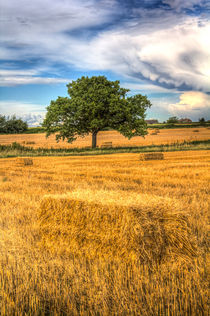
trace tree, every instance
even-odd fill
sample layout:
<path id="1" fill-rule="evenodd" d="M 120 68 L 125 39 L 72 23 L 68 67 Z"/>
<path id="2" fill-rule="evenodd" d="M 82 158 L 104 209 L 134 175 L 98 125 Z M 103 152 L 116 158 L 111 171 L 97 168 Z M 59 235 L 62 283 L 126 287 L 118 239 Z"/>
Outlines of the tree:
<path id="1" fill-rule="evenodd" d="M 9 133 L 20 133 L 24 132 L 28 129 L 28 125 L 27 122 L 25 122 L 21 119 L 16 118 L 15 114 L 14 116 L 13 116 L 7 120 L 6 125 L 6 132 Z"/>
<path id="2" fill-rule="evenodd" d="M 16 116 L 8 117 L 7 119 L 5 116 L 1 116 L 0 114 L 0 133 L 9 133 L 7 134 L 14 133 L 20 133 L 25 132 L 28 128 L 28 124 L 21 119 L 16 118 Z"/>
<path id="3" fill-rule="evenodd" d="M 139 94 L 131 97 L 125 97 L 129 89 L 121 88 L 118 81 L 109 81 L 105 76 L 95 76 L 91 77 L 83 77 L 71 82 L 67 85 L 69 97 L 58 97 L 56 101 L 52 101 L 47 108 L 47 113 L 43 125 L 46 129 L 48 136 L 53 133 L 57 132 L 56 137 L 57 141 L 66 139 L 70 142 L 74 141 L 78 136 L 82 136 L 92 133 L 92 148 L 95 148 L 97 143 L 97 133 L 107 127 L 117 130 L 123 135 L 128 138 L 139 135 L 143 136 L 147 134 L 147 125 L 145 121 L 145 115 L 146 109 L 152 105 L 147 97 Z"/>
<path id="4" fill-rule="evenodd" d="M 179 122 L 179 119 L 175 116 L 171 117 L 167 120 L 168 125 L 169 124 L 174 124 Z"/>
<path id="5" fill-rule="evenodd" d="M 6 120 L 5 116 L 0 115 L 0 133 L 4 133 L 5 131 Z"/>
<path id="6" fill-rule="evenodd" d="M 205 117 L 204 119 L 203 117 L 199 119 L 199 123 L 204 124 L 205 124 Z"/>

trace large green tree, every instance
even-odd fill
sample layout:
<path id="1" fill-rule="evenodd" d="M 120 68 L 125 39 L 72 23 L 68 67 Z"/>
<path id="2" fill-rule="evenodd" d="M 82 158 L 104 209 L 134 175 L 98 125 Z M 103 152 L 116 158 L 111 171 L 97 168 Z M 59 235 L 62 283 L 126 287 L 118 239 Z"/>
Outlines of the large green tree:
<path id="1" fill-rule="evenodd" d="M 123 135 L 129 139 L 134 136 L 143 136 L 147 134 L 147 125 L 145 121 L 146 110 L 152 105 L 147 97 L 139 94 L 131 97 L 125 96 L 130 89 L 121 88 L 118 81 L 109 81 L 105 76 L 95 76 L 91 77 L 83 77 L 71 82 L 67 85 L 69 97 L 60 97 L 55 101 L 51 101 L 51 103 L 47 108 L 47 113 L 43 125 L 46 128 L 47 136 L 55 132 L 57 141 L 66 139 L 70 142 L 74 141 L 78 136 L 82 136 L 92 133 L 92 148 L 96 147 L 97 141 L 97 133 L 107 127 L 117 130 Z"/>

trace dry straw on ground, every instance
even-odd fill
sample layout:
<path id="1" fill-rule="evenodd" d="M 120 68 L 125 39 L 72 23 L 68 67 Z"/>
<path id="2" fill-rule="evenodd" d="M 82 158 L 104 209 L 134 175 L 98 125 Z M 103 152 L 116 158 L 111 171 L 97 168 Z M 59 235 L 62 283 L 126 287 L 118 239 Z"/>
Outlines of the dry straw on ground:
<path id="1" fill-rule="evenodd" d="M 112 147 L 122 146 L 141 146 L 166 144 L 181 143 L 185 141 L 200 140 L 206 140 L 210 138 L 210 134 L 209 129 L 202 127 L 198 129 L 200 133 L 194 133 L 195 128 L 164 129 L 159 129 L 161 130 L 156 129 L 148 130 L 149 133 L 144 138 L 139 136 L 134 137 L 129 140 L 122 135 L 116 131 L 102 131 L 98 133 L 97 138 L 97 144 L 100 148 L 103 143 L 112 142 Z M 91 135 L 80 137 L 72 143 L 65 141 L 56 142 L 55 135 L 52 135 L 47 139 L 45 133 L 40 134 L 20 134 L 0 135 L 0 144 L 5 145 L 11 144 L 14 142 L 23 143 L 24 140 L 26 146 L 37 148 L 39 147 L 50 148 L 83 148 L 91 145 Z M 35 144 L 26 144 L 29 142 Z M 152 135 L 153 131 L 156 135 Z"/>
<path id="2" fill-rule="evenodd" d="M 112 142 L 104 142 L 103 144 L 102 142 L 101 148 L 111 148 L 112 146 Z"/>
<path id="3" fill-rule="evenodd" d="M 109 191 L 101 191 L 82 190 L 63 195 L 54 195 L 45 197 L 42 202 L 39 214 L 41 235 L 43 244 L 56 253 L 58 249 L 62 252 L 77 256 L 83 256 L 93 259 L 97 257 L 104 258 L 116 258 L 126 262 L 133 260 L 139 260 L 142 262 L 161 262 L 178 256 L 191 257 L 196 255 L 192 236 L 189 231 L 187 217 L 173 201 L 169 198 L 164 199 L 160 197 L 142 194 L 127 194 L 123 197 L 115 192 Z"/>
<path id="4" fill-rule="evenodd" d="M 145 160 L 163 160 L 164 158 L 164 154 L 161 152 L 154 152 L 150 153 L 144 153 L 140 154 L 140 160 L 144 161 Z"/>
<path id="5" fill-rule="evenodd" d="M 20 157 L 16 159 L 16 164 L 20 166 L 26 166 L 33 165 L 33 160 L 30 158 L 22 158 Z"/>
<path id="6" fill-rule="evenodd" d="M 16 158 L 0 159 L 0 316 L 17 315 L 37 316 L 46 315 L 142 315 L 147 316 L 156 315 L 173 316 L 182 315 L 203 316 L 208 315 L 208 227 L 210 182 L 209 177 L 210 151 L 186 151 L 182 152 L 164 153 L 166 159 L 139 163 L 139 154 L 118 154 L 86 157 L 33 157 L 34 164 L 28 167 L 16 166 Z M 97 252 L 90 243 L 93 235 L 93 244 L 99 248 L 98 257 L 93 258 L 92 254 Z M 109 242 L 119 245 L 120 249 L 110 247 Z M 74 208 L 69 212 L 70 203 L 74 203 Z M 124 248 L 126 260 L 121 257 Z M 69 233 L 73 236 L 74 240 L 69 240 Z M 137 254 L 142 254 L 136 261 Z M 137 249 L 138 241 L 141 246 Z M 84 225 L 87 217 L 88 223 Z M 119 220 L 122 227 L 117 224 Z"/>
<path id="7" fill-rule="evenodd" d="M 157 135 L 161 132 L 160 131 L 159 129 L 154 129 L 156 130 L 152 130 L 150 134 L 151 135 Z"/>

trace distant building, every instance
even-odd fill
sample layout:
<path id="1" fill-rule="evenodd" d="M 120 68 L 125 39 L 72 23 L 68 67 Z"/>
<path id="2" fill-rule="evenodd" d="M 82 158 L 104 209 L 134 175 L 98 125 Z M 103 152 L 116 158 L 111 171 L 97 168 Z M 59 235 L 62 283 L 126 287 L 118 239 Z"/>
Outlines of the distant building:
<path id="1" fill-rule="evenodd" d="M 147 124 L 158 124 L 159 123 L 158 120 L 154 119 L 148 119 L 150 120 L 145 120 Z"/>
<path id="2" fill-rule="evenodd" d="M 192 120 L 188 118 L 181 118 L 183 119 L 179 119 L 179 123 L 192 123 Z"/>

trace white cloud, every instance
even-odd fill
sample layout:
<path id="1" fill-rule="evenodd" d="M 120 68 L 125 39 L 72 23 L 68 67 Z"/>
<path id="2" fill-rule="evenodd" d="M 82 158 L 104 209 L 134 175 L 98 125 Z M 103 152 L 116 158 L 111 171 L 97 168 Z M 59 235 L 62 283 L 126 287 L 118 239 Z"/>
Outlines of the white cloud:
<path id="1" fill-rule="evenodd" d="M 4 28 L 4 31 L 1 35 L 1 39 L 5 41 L 9 51 L 16 46 L 16 53 L 18 56 L 18 51 L 26 51 L 32 47 L 35 48 L 38 43 L 37 52 L 43 48 L 47 49 L 48 43 L 57 47 L 56 43 L 60 36 L 65 32 L 70 32 L 77 29 L 98 26 L 110 20 L 114 12 L 115 1 L 98 1 L 90 0 L 84 1 L 80 0 L 74 1 L 76 0 L 39 0 L 33 1 L 23 0 L 19 0 L 18 3 L 14 0 L 9 0 L 2 4 L 1 15 L 1 23 Z"/>
<path id="2" fill-rule="evenodd" d="M 149 84 L 145 84 L 141 82 L 137 82 L 133 83 L 129 82 L 125 82 L 120 84 L 121 87 L 129 89 L 132 91 L 138 92 L 143 94 L 154 93 L 177 93 L 177 90 L 175 89 L 169 89 L 157 86 L 158 85 Z"/>
<path id="3" fill-rule="evenodd" d="M 187 16 L 182 13 L 176 14 L 170 10 L 163 11 L 157 8 L 151 11 L 141 8 L 135 10 L 135 19 L 122 22 L 120 26 L 113 25 L 111 30 L 98 33 L 91 37 L 81 37 L 82 30 L 101 26 L 105 23 L 114 22 L 113 17 L 119 15 L 121 10 L 116 1 L 112 0 L 89 0 L 85 1 L 65 0 L 38 0 L 34 1 L 20 0 L 7 0 L 2 5 L 1 25 L 4 31 L 1 35 L 1 40 L 4 44 L 1 54 L 1 58 L 7 60 L 20 60 L 34 58 L 41 58 L 52 64 L 58 62 L 65 63 L 69 68 L 73 65 L 83 70 L 109 70 L 129 78 L 145 78 L 153 84 L 176 88 L 187 87 L 196 90 L 209 91 L 210 75 L 210 22 L 200 17 L 193 17 Z M 2 85 L 9 84 L 44 83 L 65 82 L 65 79 L 58 79 L 29 76 L 5 76 L 6 80 L 0 80 Z M 165 0 L 171 7 L 179 11 L 179 8 L 192 8 L 196 3 L 201 4 L 207 1 L 197 0 Z M 77 31 L 77 37 L 73 32 Z"/>
<path id="4" fill-rule="evenodd" d="M 180 99 L 177 103 L 169 105 L 169 109 L 173 114 L 177 115 L 181 115 L 182 117 L 186 115 L 190 115 L 193 119 L 197 119 L 201 117 L 202 116 L 206 117 L 208 120 L 210 117 L 210 95 L 206 94 L 202 92 L 194 91 L 188 91 L 180 95 Z"/>
<path id="5" fill-rule="evenodd" d="M 61 78 L 44 77 L 38 76 L 42 73 L 38 69 L 20 70 L 7 70 L 4 69 L 0 70 L 0 86 L 12 86 L 30 84 L 52 84 L 67 83 L 71 81 L 71 79 Z"/>
<path id="6" fill-rule="evenodd" d="M 152 97 L 151 99 L 150 97 L 151 104 L 152 102 L 152 106 L 151 108 L 147 110 L 147 118 L 152 117 L 158 119 L 160 122 L 165 121 L 171 116 L 171 113 L 169 109 L 169 103 L 172 102 L 170 103 L 174 102 L 174 99 L 177 99 L 176 95 L 173 95 L 168 98 L 163 96 L 158 98 Z"/>
<path id="7" fill-rule="evenodd" d="M 2 78 L 0 76 L 0 86 L 13 86 L 18 85 L 35 84 L 51 84 L 66 83 L 72 81 L 69 79 L 53 78 L 39 77 L 21 76 L 9 76 Z"/>
<path id="8" fill-rule="evenodd" d="M 0 26 L 5 31 L 0 33 L 0 39 L 2 46 L 0 53 L 0 59 L 5 60 L 17 60 L 15 61 L 29 60 L 32 58 L 41 58 L 49 63 L 52 62 L 60 62 L 67 63 L 72 65 L 71 52 L 75 44 L 74 35 L 71 36 L 71 33 L 82 29 L 97 27 L 104 23 L 108 23 L 112 18 L 115 13 L 114 9 L 116 5 L 114 0 L 110 1 L 104 0 L 99 1 L 89 0 L 85 1 L 81 0 L 38 0 L 34 1 L 22 0 L 18 1 L 14 0 L 8 0 L 1 4 Z"/>
<path id="9" fill-rule="evenodd" d="M 82 61 L 81 67 L 87 67 L 97 69 L 111 69 L 119 73 L 133 77 L 140 77 L 142 76 L 156 84 L 174 87 L 186 86 L 191 87 L 196 90 L 201 89 L 204 91 L 209 91 L 210 75 L 210 22 L 207 22 L 203 27 L 199 27 L 197 18 L 188 18 L 186 21 L 174 26 L 159 30 L 152 30 L 152 32 L 147 31 L 146 35 L 139 30 L 139 35 L 129 30 L 105 33 L 92 41 L 88 48 L 82 44 L 77 45 L 78 55 Z M 86 47 L 86 54 L 84 51 Z"/>
<path id="10" fill-rule="evenodd" d="M 32 127 L 41 126 L 42 123 L 44 118 L 44 114 L 40 115 L 42 114 L 26 114 L 21 116 L 22 120 L 27 122 L 28 124 L 28 126 Z"/>
<path id="11" fill-rule="evenodd" d="M 21 118 L 28 123 L 29 126 L 40 126 L 46 114 L 46 105 L 42 105 L 38 104 L 24 102 L 13 100 L 14 101 L 9 101 L 5 100 L 7 101 L 0 101 L 0 115 L 7 116 L 11 116 L 15 115 L 16 117 Z"/>
<path id="12" fill-rule="evenodd" d="M 4 77 L 17 76 L 30 76 L 37 75 L 37 70 L 32 69 L 26 70 L 14 70 L 4 69 L 0 69 L 0 77 Z"/>
<path id="13" fill-rule="evenodd" d="M 10 101 L 4 100 L 6 101 L 0 101 L 0 114 L 3 115 L 9 116 L 12 115 L 21 116 L 27 114 L 40 114 L 40 115 L 46 112 L 45 107 L 47 106 L 45 105 L 37 104 L 24 102 L 13 100 L 14 101 Z"/>

